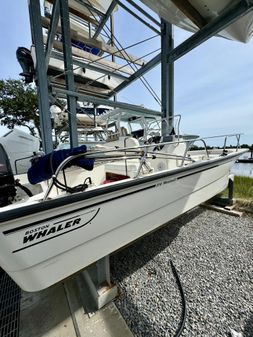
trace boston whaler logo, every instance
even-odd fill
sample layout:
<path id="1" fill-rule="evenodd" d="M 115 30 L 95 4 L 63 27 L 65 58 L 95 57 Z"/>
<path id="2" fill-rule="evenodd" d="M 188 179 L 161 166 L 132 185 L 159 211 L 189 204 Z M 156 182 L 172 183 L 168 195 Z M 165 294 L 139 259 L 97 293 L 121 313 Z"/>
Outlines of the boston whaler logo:
<path id="1" fill-rule="evenodd" d="M 85 226 L 89 224 L 96 216 L 101 208 L 97 209 L 93 209 L 77 215 L 70 217 L 64 218 L 60 220 L 54 219 L 58 221 L 46 222 L 42 223 L 38 226 L 30 229 L 26 229 L 23 236 L 23 243 L 27 247 L 32 246 L 37 243 L 40 243 L 75 230 Z M 25 248 L 22 248 L 15 251 L 23 250 Z"/>
<path id="2" fill-rule="evenodd" d="M 54 234 L 64 230 L 75 226 L 79 224 L 81 220 L 81 217 L 76 217 L 74 218 L 68 219 L 67 221 L 63 221 L 57 222 L 52 225 L 48 224 L 26 231 L 24 236 L 23 241 L 24 244 L 44 237 L 47 237 Z"/>

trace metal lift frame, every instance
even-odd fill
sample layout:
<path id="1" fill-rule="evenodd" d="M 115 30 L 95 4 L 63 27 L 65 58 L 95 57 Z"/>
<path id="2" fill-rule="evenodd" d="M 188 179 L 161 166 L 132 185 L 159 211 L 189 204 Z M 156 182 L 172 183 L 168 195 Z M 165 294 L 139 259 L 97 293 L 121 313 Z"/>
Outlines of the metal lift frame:
<path id="1" fill-rule="evenodd" d="M 51 121 L 49 109 L 49 99 L 50 95 L 48 91 L 47 71 L 50 57 L 52 55 L 60 57 L 56 52 L 52 50 L 54 38 L 57 28 L 59 18 L 61 18 L 62 30 L 62 35 L 64 43 L 63 58 L 65 66 L 66 82 L 66 89 L 55 89 L 54 91 L 58 96 L 67 98 L 69 115 L 70 127 L 71 146 L 77 145 L 76 122 L 75 116 L 76 112 L 76 103 L 77 99 L 84 101 L 93 103 L 95 107 L 102 104 L 114 107 L 125 108 L 134 111 L 137 109 L 147 115 L 150 114 L 160 116 L 166 121 L 162 123 L 162 135 L 167 138 L 173 129 L 174 123 L 174 62 L 181 57 L 199 45 L 219 32 L 239 18 L 245 15 L 253 9 L 253 0 L 242 0 L 238 3 L 224 12 L 210 23 L 200 25 L 200 30 L 174 49 L 173 32 L 172 25 L 164 20 L 158 21 L 134 1 L 130 0 L 126 0 L 129 5 L 138 12 L 138 14 L 127 6 L 121 1 L 117 0 L 113 0 L 106 13 L 104 14 L 92 8 L 88 0 L 85 1 L 88 9 L 100 15 L 100 20 L 96 25 L 96 29 L 92 38 L 96 38 L 103 29 L 111 16 L 116 5 L 120 6 L 153 31 L 160 34 L 161 38 L 161 52 L 148 62 L 140 67 L 133 74 L 128 77 L 120 76 L 123 82 L 110 93 L 108 98 L 113 97 L 122 90 L 156 66 L 161 62 L 161 78 L 162 92 L 161 111 L 156 111 L 144 108 L 134 105 L 79 93 L 75 91 L 75 87 L 73 73 L 73 63 L 78 66 L 82 66 L 81 62 L 73 61 L 71 50 L 71 41 L 69 19 L 68 0 L 54 0 L 51 21 L 48 31 L 48 37 L 45 51 L 43 43 L 42 24 L 40 9 L 40 0 L 31 0 L 29 3 L 29 9 L 33 44 L 36 46 L 36 53 L 37 65 L 36 69 L 37 75 L 39 99 L 40 119 L 42 130 L 42 137 L 44 151 L 49 154 L 53 149 Z M 109 258 L 106 257 L 96 264 L 95 270 L 97 275 L 93 281 L 91 292 L 97 289 L 96 302 L 97 309 L 101 306 L 101 299 L 99 296 L 99 290 L 100 284 L 105 282 L 111 290 L 112 287 L 109 275 Z M 91 283 L 91 277 L 86 274 L 87 283 Z M 96 69 L 95 65 L 88 65 L 92 70 Z M 113 41 L 115 34 L 111 32 L 111 40 Z M 111 299 L 116 293 L 114 287 L 113 294 L 114 295 L 107 297 Z M 110 75 L 110 71 L 104 71 L 104 74 Z M 200 22 L 201 20 L 197 14 L 196 20 Z M 178 0 L 172 1 L 177 4 Z M 189 5 L 188 1 L 184 1 Z"/>
<path id="2" fill-rule="evenodd" d="M 160 23 L 141 7 L 131 0 L 127 0 L 128 4 L 132 6 L 139 13 L 138 15 L 120 0 L 113 0 L 106 13 L 101 15 L 100 21 L 92 38 L 96 38 L 103 29 L 111 16 L 115 7 L 120 6 L 137 19 L 148 27 L 161 35 L 161 53 L 160 53 L 128 77 L 119 75 L 123 81 L 120 85 L 113 90 L 109 96 L 112 97 L 152 69 L 160 63 L 162 68 L 161 74 L 162 94 L 162 100 L 161 113 L 157 110 L 156 115 L 161 115 L 168 122 L 164 122 L 162 126 L 162 132 L 163 136 L 168 136 L 173 128 L 174 104 L 174 62 L 181 57 L 232 23 L 240 17 L 248 13 L 253 7 L 252 0 L 242 0 L 237 4 L 227 10 L 221 15 L 211 22 L 205 25 L 197 32 L 185 41 L 175 48 L 173 44 L 173 32 L 171 24 L 162 19 Z M 77 146 L 76 121 L 76 96 L 73 74 L 73 64 L 81 66 L 81 62 L 73 61 L 71 51 L 68 0 L 55 0 L 53 3 L 53 8 L 51 21 L 48 33 L 48 39 L 45 51 L 43 45 L 42 25 L 40 7 L 40 0 L 34 0 L 29 2 L 29 7 L 32 37 L 33 42 L 36 47 L 36 56 L 37 62 L 40 66 L 36 67 L 38 84 L 40 119 L 42 130 L 42 136 L 43 148 L 46 153 L 51 152 L 53 148 L 51 118 L 49 110 L 49 100 L 47 76 L 47 72 L 49 61 L 51 55 L 61 58 L 56 52 L 52 52 L 53 41 L 56 31 L 59 18 L 61 18 L 63 43 L 64 48 L 63 57 L 65 66 L 66 82 L 66 90 L 65 92 L 68 104 L 71 146 Z M 113 107 L 129 108 L 129 104 L 114 101 Z M 99 104 L 97 97 L 89 96 L 89 101 L 95 104 Z M 88 65 L 87 67 L 96 71 L 95 65 Z M 110 71 L 102 71 L 106 75 L 110 75 Z M 54 92 L 63 94 L 62 89 Z M 149 22 L 144 19 L 139 15 L 145 16 Z M 149 111 L 143 109 L 143 113 L 148 113 Z M 91 7 L 88 1 L 86 6 Z M 105 99 L 102 104 L 107 104 Z M 83 99 L 88 98 L 84 94 Z M 99 11 L 93 9 L 95 13 Z"/>

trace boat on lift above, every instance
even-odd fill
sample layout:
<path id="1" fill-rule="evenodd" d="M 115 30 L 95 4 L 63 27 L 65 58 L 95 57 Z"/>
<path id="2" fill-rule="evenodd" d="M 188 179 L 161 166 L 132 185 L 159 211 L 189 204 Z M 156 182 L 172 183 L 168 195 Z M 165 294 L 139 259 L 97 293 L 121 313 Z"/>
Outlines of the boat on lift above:
<path id="1" fill-rule="evenodd" d="M 214 20 L 220 15 L 230 8 L 239 5 L 243 2 L 239 0 L 190 0 L 186 1 L 170 0 L 140 0 L 148 7 L 158 14 L 158 16 L 174 25 L 191 32 L 195 32 Z M 249 41 L 253 34 L 253 13 L 251 11 L 228 26 L 216 35 L 224 38 L 245 43 Z"/>

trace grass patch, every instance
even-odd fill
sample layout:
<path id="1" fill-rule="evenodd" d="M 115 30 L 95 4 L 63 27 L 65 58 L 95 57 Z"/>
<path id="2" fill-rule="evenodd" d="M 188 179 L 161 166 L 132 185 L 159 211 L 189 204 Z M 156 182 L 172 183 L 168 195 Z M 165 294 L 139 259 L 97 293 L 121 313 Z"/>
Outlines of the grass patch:
<path id="1" fill-rule="evenodd" d="M 253 178 L 240 176 L 235 176 L 234 179 L 234 198 L 245 199 L 250 201 L 253 202 Z M 222 196 L 226 197 L 228 194 L 228 189 L 226 189 L 222 192 Z"/>

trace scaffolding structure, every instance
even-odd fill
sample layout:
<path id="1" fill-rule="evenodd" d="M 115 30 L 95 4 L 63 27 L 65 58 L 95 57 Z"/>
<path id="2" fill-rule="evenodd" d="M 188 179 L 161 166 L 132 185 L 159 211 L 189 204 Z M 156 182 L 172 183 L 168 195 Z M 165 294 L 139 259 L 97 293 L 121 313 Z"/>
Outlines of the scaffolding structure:
<path id="1" fill-rule="evenodd" d="M 95 107 L 101 104 L 110 106 L 136 110 L 136 106 L 111 100 L 118 93 L 152 69 L 161 62 L 161 111 L 151 111 L 138 106 L 138 110 L 146 114 L 150 113 L 163 116 L 162 129 L 163 136 L 168 136 L 173 128 L 174 104 L 174 62 L 188 52 L 219 32 L 252 9 L 252 2 L 243 0 L 225 11 L 215 19 L 210 22 L 206 23 L 196 10 L 194 11 L 188 1 L 184 1 L 184 7 L 181 1 L 176 0 L 172 2 L 200 27 L 198 31 L 180 45 L 174 48 L 172 25 L 161 18 L 160 22 L 142 6 L 131 0 L 120 1 L 116 0 L 108 1 L 108 6 L 102 9 L 98 6 L 99 2 L 90 0 L 48 0 L 52 7 L 51 14 L 47 17 L 41 15 L 41 5 L 40 0 L 29 1 L 29 6 L 32 40 L 35 47 L 36 61 L 36 77 L 38 86 L 40 118 L 42 133 L 43 150 L 48 153 L 53 150 L 51 118 L 49 108 L 49 102 L 54 103 L 55 97 L 67 98 L 70 141 L 72 147 L 78 145 L 76 117 L 77 99 L 94 104 Z M 114 33 L 113 15 L 117 6 L 123 9 L 161 37 L 161 50 L 157 55 L 147 62 L 141 58 L 130 55 L 127 49 L 122 47 Z M 51 57 L 64 62 L 64 80 L 61 79 L 61 85 L 47 77 Z M 78 88 L 73 70 L 77 68 L 93 71 L 100 74 L 99 79 L 86 82 L 82 89 Z M 73 46 L 73 40 L 77 40 L 86 46 L 98 49 L 99 55 L 103 52 L 106 56 L 111 55 L 112 61 L 105 61 L 105 57 L 97 56 L 91 52 L 88 61 L 86 52 Z M 120 84 L 112 88 L 102 88 L 98 81 L 106 76 L 120 80 Z M 80 31 L 76 31 L 72 26 L 73 19 L 87 26 L 89 30 L 88 37 Z M 107 42 L 101 41 L 100 34 L 105 28 L 110 30 Z M 115 63 L 116 56 L 126 61 L 127 65 L 123 66 Z M 44 28 L 48 30 L 47 37 L 43 36 Z M 55 39 L 60 33 L 61 39 Z M 106 24 L 110 20 L 110 27 Z"/>

